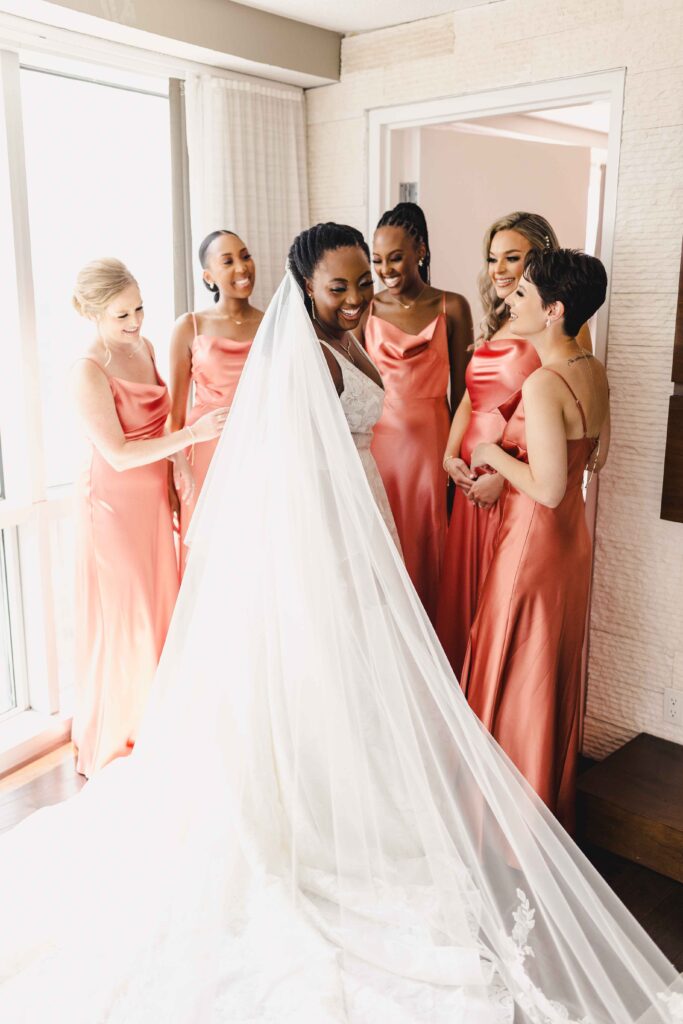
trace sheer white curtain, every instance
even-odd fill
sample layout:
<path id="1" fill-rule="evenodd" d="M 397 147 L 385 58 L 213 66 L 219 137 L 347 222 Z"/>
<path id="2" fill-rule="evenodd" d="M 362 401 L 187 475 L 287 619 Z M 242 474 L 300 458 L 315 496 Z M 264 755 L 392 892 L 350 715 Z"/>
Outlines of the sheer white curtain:
<path id="1" fill-rule="evenodd" d="M 292 240 L 308 223 L 308 201 L 303 90 L 295 88 L 206 75 L 188 77 L 185 83 L 185 93 L 193 251 L 196 265 L 196 250 L 204 236 L 219 227 L 233 230 L 243 237 L 255 259 L 257 274 L 253 303 L 264 309 L 282 278 L 287 252 Z M 199 280 L 194 290 L 197 303 L 204 292 Z"/>

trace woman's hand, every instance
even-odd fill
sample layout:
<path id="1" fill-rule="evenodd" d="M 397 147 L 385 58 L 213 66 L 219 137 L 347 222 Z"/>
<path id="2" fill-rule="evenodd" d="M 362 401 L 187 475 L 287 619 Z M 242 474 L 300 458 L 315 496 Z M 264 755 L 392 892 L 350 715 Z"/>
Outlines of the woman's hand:
<path id="1" fill-rule="evenodd" d="M 471 487 L 476 478 L 476 474 L 471 471 L 466 462 L 458 457 L 446 457 L 443 464 L 446 471 L 457 487 L 460 487 L 463 492 L 468 495 Z"/>
<path id="2" fill-rule="evenodd" d="M 477 506 L 484 509 L 490 509 L 495 505 L 499 498 L 505 482 L 501 474 L 497 473 L 485 473 L 479 477 L 472 485 L 467 498 Z"/>
<path id="3" fill-rule="evenodd" d="M 196 442 L 211 440 L 220 435 L 225 424 L 229 411 L 229 407 L 222 407 L 205 414 L 196 421 L 190 428 Z"/>
<path id="4" fill-rule="evenodd" d="M 497 448 L 497 446 L 486 442 L 483 442 L 476 445 L 472 453 L 470 465 L 470 468 L 473 472 L 476 468 L 489 465 L 489 460 L 492 448 Z"/>
<path id="5" fill-rule="evenodd" d="M 195 484 L 193 473 L 188 461 L 183 452 L 174 454 L 171 460 L 173 465 L 173 483 L 175 492 L 182 502 L 186 503 L 190 501 L 194 494 Z M 172 508 L 175 512 L 176 510 L 172 501 Z M 180 514 L 179 505 L 176 513 Z"/>

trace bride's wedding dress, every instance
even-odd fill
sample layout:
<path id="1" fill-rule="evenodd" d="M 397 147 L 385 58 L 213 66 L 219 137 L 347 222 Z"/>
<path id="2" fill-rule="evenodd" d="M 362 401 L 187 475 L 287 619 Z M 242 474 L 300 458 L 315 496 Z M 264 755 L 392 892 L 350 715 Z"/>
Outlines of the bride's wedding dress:
<path id="1" fill-rule="evenodd" d="M 469 710 L 406 573 L 368 465 L 362 440 L 381 408 L 381 390 L 343 365 L 346 397 L 340 403 L 297 287 L 288 274 L 263 319 L 193 521 L 189 562 L 143 729 L 132 755 L 105 768 L 75 799 L 36 814 L 0 840 L 0 1021 L 20 1024 L 499 1024 L 543 1024 L 652 1024 L 683 1019 L 683 987 L 674 970 L 583 857 Z"/>

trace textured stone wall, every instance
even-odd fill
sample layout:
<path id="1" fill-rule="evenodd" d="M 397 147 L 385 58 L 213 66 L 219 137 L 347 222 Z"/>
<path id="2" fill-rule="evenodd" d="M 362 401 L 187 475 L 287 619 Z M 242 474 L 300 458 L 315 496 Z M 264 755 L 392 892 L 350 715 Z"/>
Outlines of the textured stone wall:
<path id="1" fill-rule="evenodd" d="M 590 640 L 589 685 L 584 750 L 599 758 L 641 730 L 683 742 L 683 728 L 664 724 L 662 711 L 664 686 L 683 688 L 683 525 L 661 522 L 659 512 L 676 297 L 683 218 L 683 8 L 679 0 L 506 0 L 395 28 L 345 38 L 340 83 L 307 92 L 311 220 L 339 219 L 366 229 L 366 109 L 624 67 L 627 71 L 615 238 L 608 360 L 612 387 L 613 448 L 600 488 Z"/>

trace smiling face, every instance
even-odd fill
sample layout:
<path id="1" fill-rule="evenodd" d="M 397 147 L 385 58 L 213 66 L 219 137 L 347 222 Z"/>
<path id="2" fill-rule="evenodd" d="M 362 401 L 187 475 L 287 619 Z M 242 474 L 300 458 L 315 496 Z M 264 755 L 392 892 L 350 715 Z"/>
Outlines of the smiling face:
<path id="1" fill-rule="evenodd" d="M 547 322 L 549 318 L 556 318 L 561 309 L 561 303 L 554 303 L 550 308 L 544 308 L 540 295 L 535 285 L 526 278 L 522 277 L 513 293 L 509 295 L 506 301 L 510 308 L 509 328 L 513 334 L 525 338 L 531 338 L 535 335 L 539 335 L 547 329 Z"/>
<path id="2" fill-rule="evenodd" d="M 401 227 L 386 226 L 380 228 L 375 232 L 373 240 L 372 259 L 373 267 L 381 282 L 393 295 L 397 295 L 409 288 L 421 284 L 418 262 L 424 255 L 424 243 L 416 244 L 415 240 Z"/>
<path id="3" fill-rule="evenodd" d="M 139 341 L 144 315 L 143 305 L 139 289 L 136 284 L 131 284 L 112 299 L 101 314 L 95 318 L 103 341 L 108 344 L 120 345 Z"/>
<path id="4" fill-rule="evenodd" d="M 210 285 L 216 284 L 221 296 L 236 299 L 247 299 L 252 293 L 255 281 L 255 265 L 247 246 L 238 236 L 230 234 L 220 234 L 211 244 L 206 252 L 205 260 L 206 264 L 203 274 L 204 280 Z"/>
<path id="5" fill-rule="evenodd" d="M 358 326 L 362 315 L 373 296 L 373 283 L 368 258 L 359 246 L 348 246 L 326 252 L 316 266 L 312 278 L 306 281 L 306 290 L 314 302 L 316 319 L 334 337 Z"/>
<path id="6" fill-rule="evenodd" d="M 514 230 L 503 230 L 496 233 L 492 239 L 487 259 L 489 276 L 492 280 L 498 300 L 505 300 L 517 287 L 523 273 L 525 255 L 532 249 L 531 243 L 525 236 Z"/>

